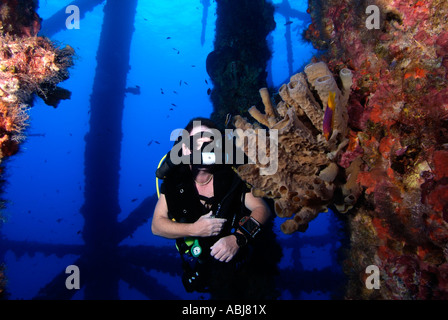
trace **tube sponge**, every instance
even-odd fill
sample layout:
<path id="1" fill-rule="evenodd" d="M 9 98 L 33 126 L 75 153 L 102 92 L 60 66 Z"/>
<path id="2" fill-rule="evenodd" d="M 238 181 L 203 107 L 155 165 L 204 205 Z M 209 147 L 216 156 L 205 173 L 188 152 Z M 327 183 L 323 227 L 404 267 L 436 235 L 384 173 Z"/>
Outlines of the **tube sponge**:
<path id="1" fill-rule="evenodd" d="M 323 105 L 323 109 L 325 110 L 328 104 L 329 93 L 334 91 L 335 95 L 335 103 L 338 104 L 339 102 L 340 91 L 335 80 L 332 76 L 328 75 L 325 75 L 325 76 L 317 78 L 314 83 L 314 85 L 317 91 L 321 101 Z"/>
<path id="2" fill-rule="evenodd" d="M 353 75 L 350 69 L 344 68 L 340 70 L 339 75 L 343 85 L 344 93 L 349 92 L 351 87 L 353 83 Z"/>
<path id="3" fill-rule="evenodd" d="M 348 173 L 337 165 L 338 154 L 347 146 L 347 107 L 340 102 L 341 90 L 324 62 L 310 65 L 306 69 L 307 74 L 299 73 L 291 77 L 289 83 L 282 85 L 278 92 L 282 99 L 277 105 L 277 109 L 273 109 L 266 89 L 259 91 L 266 109 L 264 114 L 255 107 L 251 108 L 250 113 L 259 123 L 268 126 L 270 136 L 275 129 L 278 136 L 278 149 L 270 150 L 271 145 L 261 145 L 267 148 L 266 155 L 277 151 L 278 170 L 271 175 L 260 175 L 260 171 L 267 166 L 249 153 L 257 146 L 243 142 L 249 133 L 237 135 L 237 143 L 253 162 L 238 167 L 237 172 L 242 179 L 251 185 L 257 194 L 274 199 L 274 210 L 278 217 L 290 218 L 283 223 L 281 228 L 284 233 L 291 233 L 297 231 L 305 231 L 309 222 L 335 202 L 335 197 L 342 197 L 338 203 L 344 203 L 344 209 L 350 209 L 359 197 L 356 176 L 358 171 L 353 170 L 350 180 L 343 176 Z M 329 92 L 334 92 L 334 110 L 333 133 L 328 141 L 322 136 L 324 110 L 328 101 Z M 257 124 L 250 124 L 240 116 L 235 116 L 234 121 L 235 128 L 246 130 L 255 128 Z M 314 98 L 314 88 L 319 94 Z M 311 83 L 316 85 L 310 89 Z M 270 121 L 278 121 L 273 125 Z M 343 186 L 347 180 L 349 185 Z M 349 91 L 344 88 L 344 93 Z"/>
<path id="4" fill-rule="evenodd" d="M 313 63 L 306 66 L 305 65 L 304 71 L 308 79 L 309 84 L 313 87 L 315 86 L 315 82 L 318 78 L 326 76 L 332 76 L 332 74 L 325 63 L 323 62 L 319 62 L 317 63 Z"/>
<path id="5" fill-rule="evenodd" d="M 280 88 L 279 93 L 283 100 L 289 104 L 289 105 L 294 106 L 298 115 L 305 113 L 306 115 L 317 129 L 322 132 L 323 120 L 323 110 L 315 100 L 307 85 L 302 81 L 293 80 L 289 84 L 285 84 Z"/>
<path id="6" fill-rule="evenodd" d="M 351 87 L 353 84 L 353 76 L 352 71 L 346 68 L 344 68 L 340 70 L 339 75 L 342 82 L 343 88 L 343 94 L 341 97 L 341 104 L 345 105 L 349 102 L 348 101 L 351 91 Z"/>

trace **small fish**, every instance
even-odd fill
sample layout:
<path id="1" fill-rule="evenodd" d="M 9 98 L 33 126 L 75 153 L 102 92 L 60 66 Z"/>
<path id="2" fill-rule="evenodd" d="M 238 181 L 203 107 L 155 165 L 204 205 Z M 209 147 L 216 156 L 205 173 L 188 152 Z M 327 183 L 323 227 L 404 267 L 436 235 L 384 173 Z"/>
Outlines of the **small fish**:
<path id="1" fill-rule="evenodd" d="M 160 142 L 158 141 L 153 141 L 157 144 L 160 145 Z"/>
<path id="2" fill-rule="evenodd" d="M 131 202 L 135 202 L 139 199 L 137 198 L 135 198 L 131 200 Z"/>
<path id="3" fill-rule="evenodd" d="M 172 106 L 177 107 L 177 105 L 173 103 L 171 103 Z"/>
<path id="4" fill-rule="evenodd" d="M 179 85 L 180 87 L 182 84 L 182 80 L 180 80 Z"/>
<path id="5" fill-rule="evenodd" d="M 207 90 L 207 94 L 210 95 L 211 94 L 211 90 L 209 87 Z"/>
<path id="6" fill-rule="evenodd" d="M 285 25 L 289 25 L 293 23 L 293 21 L 288 21 L 283 25 L 287 26 Z"/>
<path id="7" fill-rule="evenodd" d="M 225 126 L 227 128 L 232 118 L 232 117 L 231 113 L 229 113 L 226 115 Z"/>
<path id="8" fill-rule="evenodd" d="M 45 137 L 45 133 L 37 133 L 33 134 L 29 134 L 26 136 L 31 137 L 29 136 L 34 137 Z"/>
<path id="9" fill-rule="evenodd" d="M 168 110 L 172 111 L 175 109 L 171 108 Z"/>
<path id="10" fill-rule="evenodd" d="M 197 67 L 194 65 L 190 66 L 193 67 Z"/>
<path id="11" fill-rule="evenodd" d="M 331 135 L 334 123 L 334 115 L 336 106 L 335 101 L 335 92 L 330 92 L 329 95 L 328 101 L 328 105 L 326 109 L 324 114 L 323 125 L 323 132 L 324 136 L 328 141 Z"/>
<path id="12" fill-rule="evenodd" d="M 178 94 L 177 91 L 173 91 L 174 94 Z"/>
<path id="13" fill-rule="evenodd" d="M 168 36 L 166 39 L 170 39 L 172 38 Z"/>
<path id="14" fill-rule="evenodd" d="M 205 83 L 208 84 L 207 78 L 206 80 L 205 78 Z"/>
<path id="15" fill-rule="evenodd" d="M 150 146 L 152 144 L 153 140 L 150 140 L 147 145 L 148 146 Z"/>
<path id="16" fill-rule="evenodd" d="M 188 85 L 188 83 L 184 81 L 182 82 L 186 85 Z"/>
<path id="17" fill-rule="evenodd" d="M 161 94 L 164 94 L 163 88 L 161 88 Z"/>
<path id="18" fill-rule="evenodd" d="M 129 87 L 125 89 L 126 94 L 127 93 L 130 93 L 136 95 L 140 95 L 141 93 L 140 87 L 141 86 L 137 85 L 134 87 Z"/>
<path id="19" fill-rule="evenodd" d="M 59 223 L 64 219 L 60 218 L 59 218 L 55 221 L 58 223 Z"/>

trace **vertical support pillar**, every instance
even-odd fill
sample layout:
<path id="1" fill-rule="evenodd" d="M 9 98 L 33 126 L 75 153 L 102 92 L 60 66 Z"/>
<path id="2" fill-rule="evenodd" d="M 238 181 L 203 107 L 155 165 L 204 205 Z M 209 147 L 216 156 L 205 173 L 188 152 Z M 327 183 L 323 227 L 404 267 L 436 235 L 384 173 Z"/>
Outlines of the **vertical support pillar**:
<path id="1" fill-rule="evenodd" d="M 83 236 L 86 244 L 86 253 L 89 269 L 85 272 L 92 282 L 85 293 L 87 299 L 118 299 L 118 266 L 116 259 L 118 240 L 117 232 L 118 226 L 117 216 L 120 212 L 119 200 L 118 196 L 122 133 L 122 119 L 124 106 L 126 82 L 129 69 L 130 50 L 137 4 L 138 0 L 108 0 L 104 8 L 104 17 L 97 58 L 97 65 L 92 94 L 90 100 L 91 107 L 90 120 L 90 130 L 86 136 L 85 165 L 85 202 L 81 210 L 85 220 Z"/>

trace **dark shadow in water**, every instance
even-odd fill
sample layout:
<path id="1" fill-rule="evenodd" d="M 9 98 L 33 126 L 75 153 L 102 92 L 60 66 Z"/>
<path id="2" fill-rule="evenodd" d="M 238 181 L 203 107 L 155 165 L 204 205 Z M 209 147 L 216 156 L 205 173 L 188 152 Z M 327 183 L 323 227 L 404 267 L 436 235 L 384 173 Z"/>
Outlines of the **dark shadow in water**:
<path id="1" fill-rule="evenodd" d="M 157 279 L 147 274 L 147 271 L 154 270 L 180 278 L 179 258 L 172 246 L 167 247 L 145 246 L 135 246 L 117 245 L 113 253 L 107 253 L 99 254 L 101 258 L 107 258 L 108 262 L 112 260 L 110 256 L 113 256 L 113 265 L 103 266 L 113 270 L 114 274 L 109 281 L 120 279 L 127 283 L 130 287 L 134 288 L 150 299 L 177 299 L 181 298 L 169 292 L 164 286 L 159 285 Z M 26 254 L 32 257 L 37 254 L 41 254 L 45 256 L 54 255 L 61 258 L 67 255 L 77 255 L 81 256 L 72 264 L 79 266 L 81 276 L 81 286 L 87 291 L 100 275 L 96 272 L 102 273 L 106 272 L 110 274 L 107 270 L 98 270 L 92 267 L 92 263 L 97 263 L 91 257 L 93 250 L 84 245 L 72 245 L 50 244 L 26 241 L 14 241 L 2 239 L 0 246 L 0 256 L 4 257 L 6 251 L 12 251 L 17 258 Z M 138 228 L 147 223 L 153 212 L 157 197 L 153 195 L 145 199 L 125 220 L 118 224 L 118 231 L 113 242 L 117 243 L 129 236 Z M 68 276 L 63 269 L 61 272 L 47 284 L 40 289 L 38 293 L 33 299 L 55 300 L 60 299 L 70 299 L 76 294 L 78 290 L 67 290 L 64 285 Z M 90 296 L 90 299 L 99 299 L 101 296 Z M 97 232 L 108 232 L 98 227 Z M 113 293 L 118 299 L 118 289 Z"/>
<path id="2" fill-rule="evenodd" d="M 277 240 L 284 252 L 290 251 L 290 259 L 292 260 L 287 268 L 283 268 L 277 280 L 277 287 L 288 292 L 295 297 L 299 297 L 304 293 L 312 294 L 313 293 L 323 293 L 331 297 L 320 297 L 324 299 L 330 298 L 333 299 L 343 299 L 347 283 L 347 279 L 340 266 L 341 260 L 343 254 L 338 246 L 339 241 L 343 240 L 344 235 L 336 233 L 340 232 L 336 230 L 321 236 L 306 236 L 300 237 L 298 241 L 294 239 L 287 239 Z M 318 250 L 331 244 L 329 252 L 331 264 L 329 266 L 327 259 L 326 266 L 320 267 L 317 264 L 315 269 L 311 270 L 304 268 L 303 262 L 300 249 L 311 248 Z M 318 259 L 318 253 L 316 253 L 316 259 Z"/>

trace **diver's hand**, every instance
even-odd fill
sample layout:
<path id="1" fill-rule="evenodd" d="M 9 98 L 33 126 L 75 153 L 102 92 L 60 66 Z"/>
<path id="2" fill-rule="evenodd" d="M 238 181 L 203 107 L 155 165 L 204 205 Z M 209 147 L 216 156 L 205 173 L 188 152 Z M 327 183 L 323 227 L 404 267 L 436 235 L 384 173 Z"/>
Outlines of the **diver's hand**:
<path id="1" fill-rule="evenodd" d="M 200 217 L 192 226 L 192 236 L 205 237 L 214 236 L 218 235 L 221 231 L 226 220 L 226 219 L 212 217 L 212 212 L 210 211 L 209 213 Z"/>
<path id="2" fill-rule="evenodd" d="M 229 235 L 218 240 L 211 248 L 211 256 L 218 260 L 222 262 L 227 262 L 231 261 L 234 256 L 235 256 L 239 249 L 239 247 L 236 241 L 236 237 L 232 235 Z"/>

